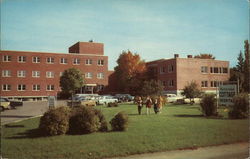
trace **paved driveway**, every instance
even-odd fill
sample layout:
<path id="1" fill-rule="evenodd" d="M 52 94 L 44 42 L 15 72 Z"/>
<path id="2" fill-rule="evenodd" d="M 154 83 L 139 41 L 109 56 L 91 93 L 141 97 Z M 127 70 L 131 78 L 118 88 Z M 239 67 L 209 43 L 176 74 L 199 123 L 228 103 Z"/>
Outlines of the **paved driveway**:
<path id="1" fill-rule="evenodd" d="M 33 117 L 41 115 L 49 109 L 47 101 L 38 101 L 36 102 L 23 102 L 23 106 L 18 106 L 16 109 L 6 110 L 2 112 L 1 113 L 0 118 L 1 116 L 1 125 L 17 121 L 22 120 Z M 64 101 L 57 101 L 57 106 L 62 105 L 66 105 L 66 102 Z"/>

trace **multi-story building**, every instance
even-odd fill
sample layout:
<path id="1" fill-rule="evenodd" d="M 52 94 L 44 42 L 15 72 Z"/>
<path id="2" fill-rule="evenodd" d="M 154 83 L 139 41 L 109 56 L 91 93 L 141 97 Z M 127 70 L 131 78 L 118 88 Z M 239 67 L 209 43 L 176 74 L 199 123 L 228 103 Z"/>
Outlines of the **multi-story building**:
<path id="1" fill-rule="evenodd" d="M 104 86 L 108 84 L 108 77 L 109 73 L 108 68 L 108 56 L 104 56 L 104 47 L 103 43 L 85 42 L 78 42 L 69 48 L 69 53 L 48 53 L 40 52 L 18 51 L 10 51 L 4 50 L 0 51 L 1 55 L 0 56 L 1 86 L 0 95 L 6 97 L 23 99 L 27 98 L 36 99 L 46 99 L 50 95 L 56 96 L 55 95 L 62 90 L 59 85 L 60 77 L 65 70 L 72 67 L 80 69 L 84 75 L 85 85 L 81 88 L 80 93 L 90 93 L 97 92 L 103 89 Z"/>
<path id="2" fill-rule="evenodd" d="M 148 61 L 146 65 L 150 72 L 151 72 L 152 78 L 159 80 L 163 84 L 165 93 L 173 93 L 179 95 L 187 84 L 192 81 L 196 82 L 202 91 L 207 92 L 215 92 L 217 87 L 224 82 L 228 80 L 230 76 L 229 71 L 229 61 L 222 61 L 213 59 L 209 59 L 193 58 L 192 55 L 188 55 L 187 58 L 179 58 L 179 54 L 175 54 L 174 58 L 170 59 L 162 59 L 149 62 Z"/>

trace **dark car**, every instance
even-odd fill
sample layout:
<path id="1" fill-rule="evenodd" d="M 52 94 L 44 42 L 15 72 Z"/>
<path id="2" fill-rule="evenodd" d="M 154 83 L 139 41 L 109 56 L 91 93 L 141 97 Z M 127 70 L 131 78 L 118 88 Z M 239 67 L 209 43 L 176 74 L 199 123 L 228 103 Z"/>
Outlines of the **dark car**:
<path id="1" fill-rule="evenodd" d="M 129 94 L 116 94 L 115 96 L 118 100 L 118 102 L 129 102 L 134 100 L 134 96 L 132 96 Z"/>
<path id="2" fill-rule="evenodd" d="M 14 101 L 10 100 L 10 106 L 12 107 L 23 106 L 23 102 L 21 101 L 16 101 L 12 100 Z"/>

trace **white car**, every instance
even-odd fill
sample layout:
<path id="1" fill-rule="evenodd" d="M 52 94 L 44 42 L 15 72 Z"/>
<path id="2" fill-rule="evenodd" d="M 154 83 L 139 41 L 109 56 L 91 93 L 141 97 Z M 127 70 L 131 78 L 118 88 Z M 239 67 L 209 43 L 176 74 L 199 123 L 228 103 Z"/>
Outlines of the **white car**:
<path id="1" fill-rule="evenodd" d="M 105 105 L 109 103 L 113 103 L 118 102 L 118 99 L 112 96 L 101 96 L 100 98 L 99 96 L 98 104 L 104 104 Z"/>
<path id="2" fill-rule="evenodd" d="M 183 99 L 183 97 L 182 96 L 178 96 L 175 94 L 165 94 L 167 95 L 163 95 L 167 98 L 167 102 L 169 103 L 173 103 L 177 101 L 179 99 Z"/>

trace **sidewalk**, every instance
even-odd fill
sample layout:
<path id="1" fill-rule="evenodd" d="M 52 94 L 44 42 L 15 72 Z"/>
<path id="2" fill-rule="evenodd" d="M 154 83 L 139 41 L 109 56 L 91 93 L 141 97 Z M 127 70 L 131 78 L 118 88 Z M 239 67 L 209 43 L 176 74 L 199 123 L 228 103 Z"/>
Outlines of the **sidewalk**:
<path id="1" fill-rule="evenodd" d="M 113 158 L 111 159 L 247 159 L 249 156 L 249 143 L 235 143 L 237 144 L 232 144 L 216 146 L 205 147 L 199 148 L 195 150 L 179 150 L 169 151 L 163 152 L 151 153 L 136 155 L 129 156 L 125 157 L 121 157 Z"/>

